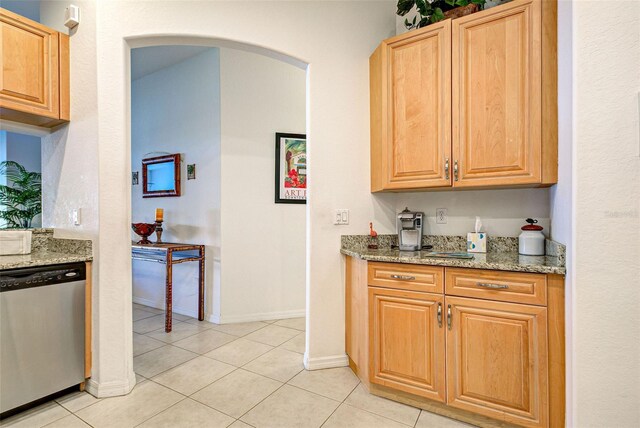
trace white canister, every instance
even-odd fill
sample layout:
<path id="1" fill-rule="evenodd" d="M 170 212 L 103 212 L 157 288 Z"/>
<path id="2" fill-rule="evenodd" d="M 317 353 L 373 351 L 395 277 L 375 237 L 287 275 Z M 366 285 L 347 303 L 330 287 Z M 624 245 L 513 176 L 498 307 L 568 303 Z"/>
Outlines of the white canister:
<path id="1" fill-rule="evenodd" d="M 519 254 L 537 256 L 545 255 L 545 237 L 542 232 L 543 228 L 535 223 L 539 221 L 530 218 L 526 220 L 528 224 L 521 228 L 522 232 L 519 236 Z"/>

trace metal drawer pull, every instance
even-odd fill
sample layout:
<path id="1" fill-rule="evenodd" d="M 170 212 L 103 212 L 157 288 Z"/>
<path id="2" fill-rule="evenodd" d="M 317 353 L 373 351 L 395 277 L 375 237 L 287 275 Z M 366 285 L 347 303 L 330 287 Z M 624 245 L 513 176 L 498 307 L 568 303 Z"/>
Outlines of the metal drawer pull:
<path id="1" fill-rule="evenodd" d="M 441 329 L 442 325 L 442 304 L 440 303 L 438 303 L 437 312 L 437 317 L 438 325 Z"/>
<path id="2" fill-rule="evenodd" d="M 449 180 L 448 179 L 450 178 L 450 174 L 449 172 L 450 168 L 449 157 L 445 158 L 445 179 Z"/>
<path id="3" fill-rule="evenodd" d="M 452 318 L 451 305 L 448 305 L 447 312 L 447 326 L 449 330 L 451 330 L 452 324 Z"/>
<path id="4" fill-rule="evenodd" d="M 510 286 L 502 284 L 482 283 L 477 283 L 476 286 L 492 289 L 508 289 L 509 287 Z"/>
<path id="5" fill-rule="evenodd" d="M 392 279 L 405 280 L 409 281 L 417 279 L 413 276 L 407 276 L 392 274 L 391 277 Z"/>

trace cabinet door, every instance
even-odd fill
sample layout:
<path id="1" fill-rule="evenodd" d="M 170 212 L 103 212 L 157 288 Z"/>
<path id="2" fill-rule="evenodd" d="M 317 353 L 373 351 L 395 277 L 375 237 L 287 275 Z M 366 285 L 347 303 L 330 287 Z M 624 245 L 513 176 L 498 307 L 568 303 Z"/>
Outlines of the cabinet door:
<path id="1" fill-rule="evenodd" d="M 2 72 L 0 76 L 0 107 L 17 111 L 53 118 L 59 118 L 59 73 L 58 44 L 59 40 L 57 32 L 40 24 L 0 8 L 0 20 L 2 40 L 2 46 L 0 53 L 2 60 Z"/>
<path id="2" fill-rule="evenodd" d="M 448 405 L 523 426 L 540 427 L 548 426 L 548 395 L 547 330 L 547 309 L 543 307 L 462 298 L 446 297 L 447 309 L 447 401 Z"/>
<path id="3" fill-rule="evenodd" d="M 432 399 L 441 402 L 445 402 L 445 331 L 442 320 L 443 296 L 439 295 L 369 287 L 370 345 L 370 382 Z"/>
<path id="4" fill-rule="evenodd" d="M 382 78 L 383 104 L 381 120 L 386 123 L 382 133 L 382 145 L 376 149 L 374 144 L 371 150 L 381 150 L 381 170 L 375 170 L 375 162 L 372 163 L 372 175 L 381 174 L 382 190 L 411 189 L 450 186 L 451 180 L 445 169 L 451 157 L 451 20 L 447 20 L 389 40 L 383 43 Z M 372 94 L 373 100 L 378 98 Z"/>
<path id="5" fill-rule="evenodd" d="M 458 172 L 453 182 L 454 187 L 511 186 L 540 183 L 542 174 L 541 127 L 541 25 L 540 0 L 516 0 L 495 10 L 489 9 L 453 21 L 452 39 L 453 149 Z"/>

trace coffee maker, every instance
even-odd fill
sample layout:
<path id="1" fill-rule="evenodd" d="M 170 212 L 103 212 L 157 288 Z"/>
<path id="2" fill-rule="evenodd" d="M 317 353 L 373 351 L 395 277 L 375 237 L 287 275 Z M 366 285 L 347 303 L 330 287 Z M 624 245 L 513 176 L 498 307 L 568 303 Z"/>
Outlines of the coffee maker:
<path id="1" fill-rule="evenodd" d="M 421 212 L 411 212 L 406 208 L 402 212 L 397 215 L 397 226 L 399 249 L 401 251 L 420 251 L 422 246 L 423 224 L 423 218 L 424 214 Z"/>

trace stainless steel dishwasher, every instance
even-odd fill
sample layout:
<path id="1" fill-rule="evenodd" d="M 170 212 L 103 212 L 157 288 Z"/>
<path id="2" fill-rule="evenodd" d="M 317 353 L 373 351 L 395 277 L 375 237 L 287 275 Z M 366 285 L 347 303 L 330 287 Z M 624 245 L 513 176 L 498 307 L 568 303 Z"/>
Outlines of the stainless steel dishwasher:
<path id="1" fill-rule="evenodd" d="M 84 263 L 67 264 L 5 270 L 0 272 L 0 414 L 78 384 L 84 381 L 85 288 L 86 274 Z"/>

